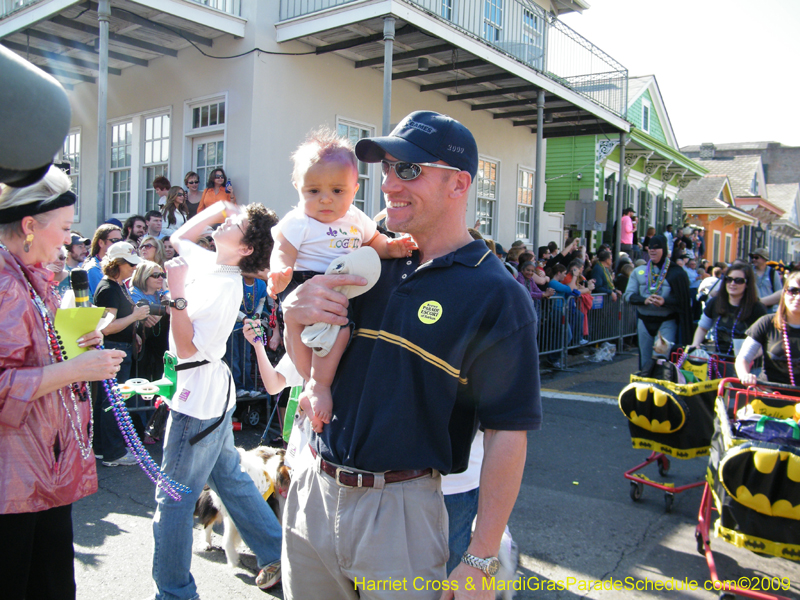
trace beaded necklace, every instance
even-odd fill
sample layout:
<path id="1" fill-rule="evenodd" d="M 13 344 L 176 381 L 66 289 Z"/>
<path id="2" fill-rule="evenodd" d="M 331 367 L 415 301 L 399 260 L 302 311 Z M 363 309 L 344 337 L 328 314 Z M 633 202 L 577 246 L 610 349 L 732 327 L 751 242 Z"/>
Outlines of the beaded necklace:
<path id="1" fill-rule="evenodd" d="M 731 328 L 731 339 L 730 346 L 726 355 L 728 356 L 732 356 L 734 347 L 734 341 L 736 330 L 737 325 L 742 313 L 743 308 L 740 308 L 734 320 L 733 324 Z M 715 348 L 717 353 L 721 353 L 719 345 L 718 326 L 722 316 L 718 316 L 715 322 L 714 327 Z"/>
<path id="2" fill-rule="evenodd" d="M 252 314 L 255 308 L 255 300 L 256 282 L 251 286 L 246 285 L 248 284 L 244 284 L 244 291 L 242 303 L 243 311 L 248 316 Z M 249 307 L 247 301 L 249 295 L 252 301 Z M 252 289 L 252 293 L 248 293 L 247 287 L 249 287 Z"/>
<path id="3" fill-rule="evenodd" d="M 82 439 L 81 434 L 84 428 L 79 410 L 78 401 L 90 401 L 89 389 L 85 382 L 69 384 L 72 403 L 72 412 L 68 406 L 64 395 L 63 388 L 58 388 L 57 393 L 68 419 L 81 456 L 86 461 L 92 454 L 92 443 L 94 430 L 93 417 L 93 411 L 89 411 L 89 423 L 86 442 Z M 66 361 L 68 357 L 64 351 L 62 340 L 56 331 L 49 310 L 44 301 L 38 294 L 21 265 L 20 269 L 27 285 L 30 297 L 42 321 L 43 328 L 48 340 L 48 348 L 51 364 Z M 14 256 L 1 241 L 0 247 Z"/>
<path id="4" fill-rule="evenodd" d="M 661 270 L 657 277 L 653 281 L 652 268 L 652 260 L 648 261 L 646 271 L 647 277 L 648 289 L 650 294 L 657 294 L 662 286 L 670 264 L 670 258 L 667 257 Z"/>
<path id="5" fill-rule="evenodd" d="M 603 271 L 604 277 L 608 287 L 613 291 L 611 292 L 615 291 L 615 287 L 612 279 L 609 274 L 609 270 L 604 266 L 606 265 L 601 265 L 603 269 Z"/>
<path id="6" fill-rule="evenodd" d="M 795 387 L 795 379 L 794 377 L 792 360 L 789 342 L 786 326 L 785 322 L 782 326 L 782 331 L 784 347 L 785 352 L 786 356 L 790 380 L 792 386 Z"/>
<path id="7" fill-rule="evenodd" d="M 105 391 L 118 426 L 128 448 L 135 457 L 143 471 L 155 484 L 176 501 L 180 501 L 182 493 L 191 494 L 191 489 L 184 485 L 176 482 L 164 473 L 148 453 L 136 432 L 124 400 L 119 393 L 116 380 L 109 379 L 102 382 Z M 102 345 L 97 347 L 102 350 Z"/>

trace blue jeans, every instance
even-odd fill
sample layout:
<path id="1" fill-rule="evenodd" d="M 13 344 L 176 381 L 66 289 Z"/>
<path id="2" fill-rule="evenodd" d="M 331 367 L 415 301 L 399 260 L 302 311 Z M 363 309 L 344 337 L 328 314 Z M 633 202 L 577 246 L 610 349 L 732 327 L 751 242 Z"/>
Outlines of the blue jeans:
<path id="1" fill-rule="evenodd" d="M 93 406 L 95 427 L 94 444 L 94 453 L 103 456 L 103 461 L 113 461 L 120 458 L 126 454 L 127 450 L 123 436 L 119 429 L 113 410 L 109 410 L 110 404 L 101 381 L 98 385 L 98 393 Z M 109 341 L 104 341 L 104 349 L 123 350 L 126 354 L 116 378 L 119 383 L 127 381 L 130 377 L 132 362 L 133 347 L 132 343 L 125 343 Z"/>
<path id="2" fill-rule="evenodd" d="M 651 359 L 653 354 L 653 345 L 655 340 L 655 336 L 651 336 L 647 330 L 642 320 L 638 318 L 637 322 L 638 326 L 637 334 L 638 332 L 639 357 L 639 367 L 640 371 Z M 659 331 L 663 337 L 673 344 L 677 342 L 677 331 L 678 329 L 677 320 L 674 319 L 661 323 Z"/>
<path id="3" fill-rule="evenodd" d="M 196 585 L 190 571 L 192 552 L 194 506 L 206 482 L 217 492 L 236 525 L 244 541 L 255 554 L 259 569 L 281 558 L 281 525 L 249 476 L 240 469 L 240 455 L 234 446 L 231 418 L 233 413 L 233 408 L 227 412 L 221 425 L 195 445 L 189 445 L 189 439 L 215 422 L 218 418 L 199 420 L 171 410 L 165 435 L 162 467 L 168 477 L 191 488 L 191 493 L 183 494 L 180 501 L 174 500 L 160 488 L 156 489 L 157 508 L 154 516 L 153 531 L 155 545 L 152 574 L 157 588 L 156 600 L 190 600 L 198 597 Z"/>
<path id="4" fill-rule="evenodd" d="M 446 567 L 448 576 L 459 564 L 462 556 L 468 548 L 471 538 L 473 520 L 477 514 L 479 493 L 479 487 L 466 492 L 444 496 L 445 505 L 448 513 L 449 533 L 448 543 L 450 555 Z"/>

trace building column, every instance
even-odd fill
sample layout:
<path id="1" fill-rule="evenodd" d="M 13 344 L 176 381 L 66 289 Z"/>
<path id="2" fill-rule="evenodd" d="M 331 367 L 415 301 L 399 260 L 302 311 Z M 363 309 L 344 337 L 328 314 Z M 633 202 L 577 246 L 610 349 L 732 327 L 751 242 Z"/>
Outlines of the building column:
<path id="1" fill-rule="evenodd" d="M 97 185 L 97 223 L 103 223 L 106 219 L 106 179 L 108 150 L 107 145 L 107 112 L 108 78 L 109 29 L 110 13 L 110 0 L 100 0 L 98 5 L 99 41 L 98 105 L 98 121 L 97 142 L 98 162 Z"/>
<path id="2" fill-rule="evenodd" d="M 383 94 L 383 107 L 382 136 L 387 136 L 390 132 L 391 112 L 392 76 L 393 54 L 393 42 L 395 38 L 395 17 L 388 16 L 384 18 L 384 71 Z"/>
<path id="3" fill-rule="evenodd" d="M 615 266 L 620 253 L 621 241 L 621 228 L 622 206 L 624 195 L 625 184 L 624 177 L 625 153 L 625 136 L 624 132 L 620 132 L 619 137 L 619 146 L 620 150 L 619 161 L 619 176 L 617 200 L 615 204 L 615 211 L 616 235 L 613 241 L 614 247 L 614 262 Z"/>
<path id="4" fill-rule="evenodd" d="M 540 221 L 539 217 L 542 205 L 541 197 L 543 192 L 544 182 L 544 165 L 543 136 L 545 92 L 540 89 L 537 96 L 537 121 L 535 171 L 534 201 L 533 208 L 533 217 L 536 221 L 533 225 L 532 251 L 535 257 L 538 257 L 539 239 L 539 231 Z"/>

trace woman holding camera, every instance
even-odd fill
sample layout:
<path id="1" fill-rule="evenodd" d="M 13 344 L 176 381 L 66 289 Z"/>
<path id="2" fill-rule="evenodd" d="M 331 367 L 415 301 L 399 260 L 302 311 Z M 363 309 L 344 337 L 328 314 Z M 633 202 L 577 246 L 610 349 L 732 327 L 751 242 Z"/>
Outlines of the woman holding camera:
<path id="1" fill-rule="evenodd" d="M 126 355 L 121 364 L 117 379 L 120 383 L 129 380 L 134 350 L 136 324 L 149 316 L 149 305 L 136 306 L 124 282 L 132 276 L 135 268 L 141 261 L 132 245 L 126 242 L 116 242 L 109 247 L 101 264 L 104 275 L 97 287 L 94 297 L 94 306 L 104 307 L 116 317 L 102 332 L 105 337 L 105 347 L 124 351 Z M 97 426 L 97 432 L 95 436 L 95 453 L 105 467 L 137 465 L 137 460 L 126 448 L 125 443 L 112 411 L 108 410 L 110 403 L 105 391 L 101 388 L 95 407 L 95 422 Z"/>
<path id="2" fill-rule="evenodd" d="M 168 348 L 169 318 L 166 312 L 166 306 L 162 305 L 162 298 L 167 294 L 166 275 L 161 267 L 155 262 L 143 260 L 136 268 L 132 277 L 130 291 L 132 299 L 137 305 L 144 303 L 151 305 L 151 314 L 140 325 L 138 332 L 143 341 L 135 375 L 150 380 L 159 379 L 163 373 L 163 355 Z"/>
<path id="3" fill-rule="evenodd" d="M 0 338 L 0 529 L 4 537 L 0 549 L 0 573 L 4 598 L 11 600 L 26 598 L 75 598 L 73 531 L 71 511 L 72 503 L 97 491 L 96 467 L 92 452 L 91 402 L 87 396 L 86 381 L 99 381 L 116 376 L 123 353 L 112 350 L 93 350 L 71 357 L 65 355 L 55 332 L 54 321 L 57 304 L 50 285 L 52 274 L 44 268 L 70 239 L 76 197 L 70 190 L 72 181 L 60 170 L 52 166 L 41 181 L 24 188 L 4 187 L 0 196 L 0 295 L 2 334 Z M 102 335 L 94 330 L 77 339 L 79 347 L 92 348 L 102 343 Z"/>

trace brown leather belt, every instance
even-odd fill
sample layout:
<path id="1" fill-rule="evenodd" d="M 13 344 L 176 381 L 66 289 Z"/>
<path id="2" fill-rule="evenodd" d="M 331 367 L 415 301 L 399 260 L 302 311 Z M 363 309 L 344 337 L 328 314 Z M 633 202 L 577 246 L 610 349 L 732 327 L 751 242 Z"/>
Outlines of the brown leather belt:
<path id="1" fill-rule="evenodd" d="M 345 470 L 330 463 L 319 457 L 319 462 L 321 470 L 330 476 L 340 485 L 348 487 L 374 487 L 375 476 L 371 473 L 362 473 Z M 385 484 L 402 482 L 428 476 L 432 474 L 432 468 L 421 470 L 388 471 L 383 474 Z M 313 456 L 317 459 L 317 453 L 313 447 L 309 446 Z"/>

